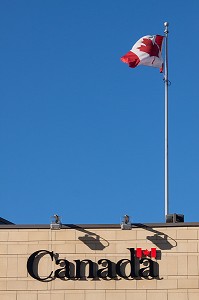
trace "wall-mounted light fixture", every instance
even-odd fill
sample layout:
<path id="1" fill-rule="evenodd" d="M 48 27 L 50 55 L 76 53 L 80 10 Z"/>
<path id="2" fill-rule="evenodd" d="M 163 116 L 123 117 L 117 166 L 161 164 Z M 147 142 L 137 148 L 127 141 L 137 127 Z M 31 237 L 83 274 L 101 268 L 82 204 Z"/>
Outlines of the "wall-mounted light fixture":
<path id="1" fill-rule="evenodd" d="M 53 230 L 57 230 L 61 229 L 61 219 L 59 215 L 55 214 L 50 218 L 53 219 L 50 225 L 50 229 Z"/>
<path id="2" fill-rule="evenodd" d="M 121 229 L 124 230 L 131 230 L 132 226 L 131 224 L 130 217 L 129 215 L 124 215 L 122 221 L 120 225 L 121 225 Z"/>

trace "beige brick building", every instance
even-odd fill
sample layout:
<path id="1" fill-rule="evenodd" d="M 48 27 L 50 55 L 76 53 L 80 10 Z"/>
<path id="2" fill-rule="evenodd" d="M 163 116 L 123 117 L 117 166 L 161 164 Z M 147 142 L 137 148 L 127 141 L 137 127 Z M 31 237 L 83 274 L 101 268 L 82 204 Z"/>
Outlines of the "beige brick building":
<path id="1" fill-rule="evenodd" d="M 62 225 L 61 230 L 51 230 L 49 225 L 24 225 L 4 224 L 0 225 L 0 300 L 7 300 L 121 300 L 199 300 L 199 223 L 164 223 L 162 224 L 132 224 L 132 230 L 121 230 L 120 225 Z"/>

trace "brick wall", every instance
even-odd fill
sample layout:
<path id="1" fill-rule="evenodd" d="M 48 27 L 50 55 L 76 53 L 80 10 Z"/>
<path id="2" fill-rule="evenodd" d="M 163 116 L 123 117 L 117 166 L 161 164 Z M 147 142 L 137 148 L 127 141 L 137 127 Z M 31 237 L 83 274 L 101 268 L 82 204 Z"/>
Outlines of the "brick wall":
<path id="1" fill-rule="evenodd" d="M 199 300 L 199 253 L 198 249 L 199 237 L 199 227 L 177 227 L 152 228 L 134 228 L 131 230 L 124 230 L 111 228 L 97 229 L 63 229 L 59 230 L 41 229 L 0 229 L 0 300 L 51 300 L 55 299 L 62 300 L 152 300 Z M 86 280 L 62 280 L 58 278 L 48 282 L 43 282 L 36 280 L 29 275 L 27 271 L 27 261 L 30 255 L 34 252 L 41 249 L 55 252 L 59 254 L 59 258 L 63 258 L 72 261 L 76 259 L 90 259 L 96 262 L 100 259 L 105 258 L 115 262 L 123 258 L 129 259 L 129 250 L 126 248 L 138 248 L 146 249 L 156 248 L 159 253 L 157 260 L 159 267 L 159 279 L 143 279 L 145 278 L 128 280 L 122 278 L 107 280 L 101 279 L 95 280 L 87 278 Z M 39 272 L 42 277 L 59 268 L 47 255 L 41 259 L 39 266 Z"/>

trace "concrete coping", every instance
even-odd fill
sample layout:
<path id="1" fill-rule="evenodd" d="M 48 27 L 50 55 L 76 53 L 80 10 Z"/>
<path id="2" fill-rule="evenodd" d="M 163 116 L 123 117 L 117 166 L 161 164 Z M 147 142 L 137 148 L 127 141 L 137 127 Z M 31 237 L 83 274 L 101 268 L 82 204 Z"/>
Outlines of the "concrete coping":
<path id="1" fill-rule="evenodd" d="M 139 229 L 144 228 L 142 229 L 153 228 L 161 228 L 182 227 L 199 227 L 199 222 L 180 222 L 176 223 L 132 223 L 132 230 L 135 229 Z M 62 224 L 60 229 L 112 229 L 120 229 L 122 225 L 118 224 Z M 4 224 L 0 224 L 0 230 L 3 229 L 50 229 L 50 224 Z"/>

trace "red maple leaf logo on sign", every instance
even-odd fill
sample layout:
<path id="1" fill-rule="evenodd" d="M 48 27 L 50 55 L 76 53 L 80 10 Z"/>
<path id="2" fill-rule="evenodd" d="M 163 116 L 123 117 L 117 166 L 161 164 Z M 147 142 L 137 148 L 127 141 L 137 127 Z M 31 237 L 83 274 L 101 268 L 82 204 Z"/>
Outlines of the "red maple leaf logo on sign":
<path id="1" fill-rule="evenodd" d="M 150 256 L 151 252 L 152 251 L 148 251 L 147 249 L 142 251 L 144 256 Z"/>
<path id="2" fill-rule="evenodd" d="M 153 44 L 152 40 L 147 38 L 144 38 L 142 42 L 142 44 L 145 44 L 137 48 L 141 51 L 149 54 L 150 56 L 154 56 L 158 57 L 159 52 L 159 48 L 157 44 L 155 43 Z"/>
<path id="3" fill-rule="evenodd" d="M 141 258 L 144 256 L 149 256 L 147 257 L 155 258 L 157 257 L 157 253 L 156 248 L 151 248 L 151 250 L 146 249 L 144 250 L 141 248 L 137 248 L 136 251 L 136 257 Z"/>

